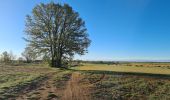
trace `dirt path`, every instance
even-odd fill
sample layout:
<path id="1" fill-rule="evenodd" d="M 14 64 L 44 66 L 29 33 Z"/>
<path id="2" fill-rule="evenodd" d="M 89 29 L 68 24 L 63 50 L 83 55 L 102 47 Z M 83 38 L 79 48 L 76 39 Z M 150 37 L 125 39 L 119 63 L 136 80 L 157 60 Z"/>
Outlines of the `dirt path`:
<path id="1" fill-rule="evenodd" d="M 74 74 L 73 72 L 71 78 L 68 82 L 66 88 L 64 92 L 64 94 L 62 98 L 60 99 L 63 100 L 90 100 L 90 93 L 88 88 L 83 86 L 86 86 L 82 84 L 81 83 L 80 81 L 85 77 L 78 72 L 74 72 Z"/>
<path id="2" fill-rule="evenodd" d="M 23 91 L 23 93 L 17 98 L 15 99 L 18 100 L 58 100 L 58 96 L 62 94 L 58 94 L 60 93 L 59 91 L 61 90 L 58 90 L 54 84 L 55 84 L 54 79 L 54 73 L 50 73 L 45 81 L 41 83 L 40 87 L 38 87 L 34 90 L 27 91 Z"/>
<path id="3" fill-rule="evenodd" d="M 27 91 L 23 91 L 18 98 L 15 99 L 18 100 L 91 100 L 91 90 L 90 90 L 93 85 L 101 81 L 105 76 L 106 75 L 101 75 L 101 77 L 97 80 L 93 82 L 89 82 L 86 77 L 88 76 L 82 74 L 79 72 L 72 72 L 70 77 L 69 79 L 64 81 L 65 85 L 62 84 L 62 82 L 58 81 L 57 82 L 58 83 L 64 86 L 64 89 L 59 86 L 59 88 L 56 87 L 55 83 L 56 83 L 56 80 L 54 76 L 56 76 L 56 73 L 52 73 L 48 74 L 47 79 L 42 82 L 37 88 Z"/>

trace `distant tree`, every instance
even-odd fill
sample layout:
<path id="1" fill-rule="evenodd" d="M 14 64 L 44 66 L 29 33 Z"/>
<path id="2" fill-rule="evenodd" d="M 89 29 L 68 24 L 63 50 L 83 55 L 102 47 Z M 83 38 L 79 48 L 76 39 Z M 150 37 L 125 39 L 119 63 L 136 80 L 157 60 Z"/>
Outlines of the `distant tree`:
<path id="1" fill-rule="evenodd" d="M 4 51 L 1 55 L 1 61 L 6 64 L 9 63 L 11 63 L 11 58 L 8 52 L 6 51 Z"/>
<path id="2" fill-rule="evenodd" d="M 25 58 L 26 62 L 29 63 L 37 58 L 37 54 L 36 56 L 35 52 L 32 52 L 34 51 L 30 48 L 32 47 L 26 47 L 24 51 L 21 55 Z"/>
<path id="3" fill-rule="evenodd" d="M 23 63 L 24 59 L 23 57 L 19 57 L 18 59 L 18 63 Z"/>
<path id="4" fill-rule="evenodd" d="M 9 53 L 10 60 L 12 64 L 13 63 L 16 57 L 11 50 Z"/>
<path id="5" fill-rule="evenodd" d="M 33 15 L 28 15 L 26 21 L 26 29 L 25 29 L 27 37 L 25 39 L 29 44 L 29 46 L 33 48 L 34 52 L 38 53 L 42 55 L 48 55 L 50 58 L 52 67 L 61 67 L 62 65 L 62 61 L 66 58 L 67 58 L 76 54 L 82 55 L 86 53 L 87 52 L 87 48 L 90 44 L 90 39 L 89 41 L 87 30 L 85 26 L 85 22 L 80 18 L 78 13 L 73 10 L 68 4 L 60 5 L 62 4 L 56 4 L 52 2 L 48 4 L 45 4 L 42 3 L 38 5 L 33 9 L 32 14 Z"/>

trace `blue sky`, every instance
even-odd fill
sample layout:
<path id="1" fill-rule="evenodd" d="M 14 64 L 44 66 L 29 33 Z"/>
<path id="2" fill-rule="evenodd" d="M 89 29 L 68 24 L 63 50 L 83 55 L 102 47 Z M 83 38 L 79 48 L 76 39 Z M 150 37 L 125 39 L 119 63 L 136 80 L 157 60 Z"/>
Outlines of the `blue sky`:
<path id="1" fill-rule="evenodd" d="M 85 20 L 89 35 L 92 42 L 91 46 L 89 48 L 89 53 L 84 56 L 76 56 L 76 59 L 93 60 L 170 60 L 170 9 L 169 4 L 170 6 L 170 0 L 61 0 L 52 0 L 55 2 L 64 2 L 70 4 L 75 11 L 79 12 L 80 16 Z M 24 49 L 27 43 L 21 38 L 24 37 L 25 20 L 25 16 L 31 13 L 32 8 L 37 4 L 41 2 L 47 3 L 51 0 L 1 0 L 0 7 L 0 52 L 7 50 L 8 51 L 13 51 L 13 53 L 19 55 Z"/>

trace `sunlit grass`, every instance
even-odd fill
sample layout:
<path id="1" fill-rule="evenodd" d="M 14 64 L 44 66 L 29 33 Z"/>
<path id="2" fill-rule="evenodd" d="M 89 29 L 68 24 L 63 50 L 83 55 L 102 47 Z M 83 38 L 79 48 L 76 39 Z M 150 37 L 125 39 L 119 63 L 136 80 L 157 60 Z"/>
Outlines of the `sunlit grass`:
<path id="1" fill-rule="evenodd" d="M 52 68 L 46 66 L 36 65 L 27 65 L 23 66 L 1 66 L 0 69 L 0 99 L 8 99 L 3 97 L 8 97 L 15 94 L 15 92 L 22 90 L 29 85 L 34 84 L 35 84 L 39 81 L 43 80 L 46 76 L 48 73 L 57 72 L 60 70 Z"/>
<path id="2" fill-rule="evenodd" d="M 82 66 L 74 68 L 74 69 L 83 70 L 89 70 L 104 71 L 108 71 L 123 72 L 131 72 L 140 73 L 144 73 L 159 74 L 170 74 L 170 69 L 165 67 L 143 67 L 133 66 L 119 65 L 115 65 L 99 64 L 84 64 L 86 65 Z"/>
<path id="3" fill-rule="evenodd" d="M 170 83 L 169 79 L 156 78 L 152 77 L 146 77 L 135 75 L 117 75 L 109 73 L 110 74 L 105 73 L 105 77 L 98 82 L 94 84 L 93 85 L 93 89 L 94 91 L 92 92 L 93 100 L 139 100 L 137 99 L 145 100 L 169 100 L 170 98 L 169 93 L 170 95 Z M 96 74 L 96 71 L 90 71 L 92 72 L 85 73 L 86 77 L 85 78 L 89 80 L 92 83 L 100 79 L 103 74 L 103 72 L 102 71 Z"/>

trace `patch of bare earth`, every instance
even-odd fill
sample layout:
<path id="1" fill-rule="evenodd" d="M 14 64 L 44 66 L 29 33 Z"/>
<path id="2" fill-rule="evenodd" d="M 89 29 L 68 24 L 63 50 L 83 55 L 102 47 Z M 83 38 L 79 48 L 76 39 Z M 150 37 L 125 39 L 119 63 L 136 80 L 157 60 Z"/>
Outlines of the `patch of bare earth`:
<path id="1" fill-rule="evenodd" d="M 58 100 L 60 94 L 60 90 L 57 88 L 56 88 L 54 84 L 55 84 L 54 77 L 54 73 L 50 73 L 45 81 L 40 84 L 40 86 L 35 89 L 26 91 L 23 91 L 22 95 L 21 93 L 20 95 L 17 99 L 16 97 L 16 100 Z"/>
<path id="2" fill-rule="evenodd" d="M 79 72 L 74 72 L 70 74 L 68 80 L 62 81 L 56 81 L 56 77 L 55 79 L 56 73 L 52 73 L 48 74 L 47 78 L 37 87 L 33 89 L 29 90 L 23 91 L 23 93 L 19 93 L 21 94 L 14 100 L 92 100 L 91 94 L 93 90 L 92 89 L 93 85 L 99 82 L 103 79 L 105 75 L 103 75 L 99 78 L 98 76 L 98 80 L 94 80 L 90 82 L 87 77 L 87 76 L 82 74 Z M 60 87 L 61 86 L 57 87 L 56 85 L 56 82 L 63 85 L 62 86 Z M 62 87 L 63 86 L 64 86 L 64 88 Z M 65 83 L 62 83 L 63 82 Z"/>
<path id="3" fill-rule="evenodd" d="M 73 72 L 71 78 L 68 82 L 65 91 L 64 89 L 64 93 L 61 99 L 62 100 L 91 100 L 90 98 L 90 94 L 88 86 L 87 88 L 84 84 L 81 84 L 81 80 L 85 77 L 78 72 Z"/>

